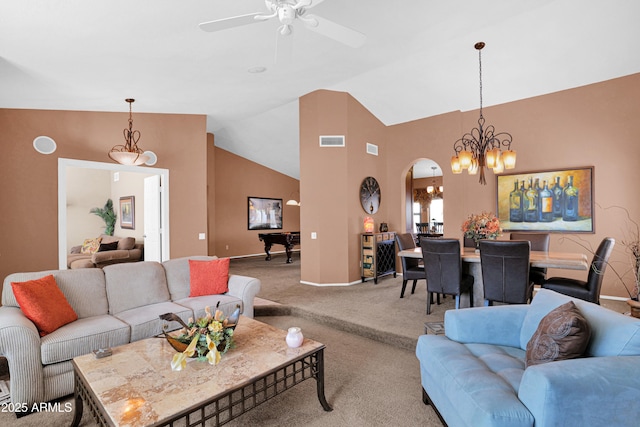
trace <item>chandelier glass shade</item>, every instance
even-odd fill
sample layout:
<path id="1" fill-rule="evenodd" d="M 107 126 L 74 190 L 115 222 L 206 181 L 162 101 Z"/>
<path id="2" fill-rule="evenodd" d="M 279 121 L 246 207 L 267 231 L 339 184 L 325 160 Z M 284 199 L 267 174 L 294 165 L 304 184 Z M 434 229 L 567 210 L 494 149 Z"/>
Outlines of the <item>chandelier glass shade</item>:
<path id="1" fill-rule="evenodd" d="M 129 102 L 129 113 L 128 128 L 125 128 L 123 132 L 125 141 L 125 144 L 115 145 L 108 154 L 111 159 L 122 165 L 141 165 L 148 161 L 150 158 L 145 152 L 136 145 L 141 135 L 138 130 L 133 130 L 132 109 L 132 103 L 136 100 L 129 98 L 124 101 Z"/>
<path id="2" fill-rule="evenodd" d="M 482 74 L 481 51 L 485 44 L 484 42 L 477 42 L 474 47 L 478 50 L 479 57 L 480 95 L 480 115 L 478 121 L 478 126 L 467 133 L 454 143 L 454 155 L 451 160 L 451 166 L 453 174 L 459 174 L 466 169 L 471 176 L 480 173 L 479 183 L 486 185 L 485 167 L 492 169 L 495 174 L 501 173 L 506 169 L 514 169 L 516 161 L 516 152 L 511 150 L 512 136 L 507 132 L 496 133 L 493 125 L 486 126 L 482 108 Z"/>

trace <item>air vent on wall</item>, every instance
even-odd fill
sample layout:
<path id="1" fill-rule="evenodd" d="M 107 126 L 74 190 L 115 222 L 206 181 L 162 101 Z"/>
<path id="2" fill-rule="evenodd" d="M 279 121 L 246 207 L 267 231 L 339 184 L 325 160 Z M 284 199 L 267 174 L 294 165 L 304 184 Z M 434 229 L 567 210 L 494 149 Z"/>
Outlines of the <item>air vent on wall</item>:
<path id="1" fill-rule="evenodd" d="M 366 143 L 366 152 L 369 154 L 378 156 L 378 146 L 374 144 L 368 143 Z"/>
<path id="2" fill-rule="evenodd" d="M 335 135 L 333 136 L 320 136 L 319 140 L 320 144 L 320 147 L 344 147 L 345 145 L 345 136 L 339 136 Z"/>

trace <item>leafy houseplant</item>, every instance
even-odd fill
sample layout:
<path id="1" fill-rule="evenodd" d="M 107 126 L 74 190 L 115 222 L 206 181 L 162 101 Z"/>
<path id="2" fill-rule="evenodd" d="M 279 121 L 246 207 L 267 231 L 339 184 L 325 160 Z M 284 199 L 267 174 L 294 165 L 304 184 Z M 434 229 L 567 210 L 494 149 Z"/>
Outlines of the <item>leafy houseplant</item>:
<path id="1" fill-rule="evenodd" d="M 104 207 L 102 208 L 94 208 L 90 209 L 90 213 L 92 213 L 98 216 L 104 220 L 106 225 L 105 228 L 105 235 L 113 236 L 117 216 L 113 208 L 113 203 L 111 199 L 108 199 Z"/>

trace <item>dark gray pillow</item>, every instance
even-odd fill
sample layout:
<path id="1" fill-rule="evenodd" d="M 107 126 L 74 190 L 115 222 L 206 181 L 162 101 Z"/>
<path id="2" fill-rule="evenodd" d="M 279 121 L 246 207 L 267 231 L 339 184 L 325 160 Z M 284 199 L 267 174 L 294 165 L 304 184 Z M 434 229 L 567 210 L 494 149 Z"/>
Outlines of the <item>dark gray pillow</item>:
<path id="1" fill-rule="evenodd" d="M 117 250 L 118 248 L 118 241 L 114 241 L 116 242 L 108 243 L 102 243 L 99 245 L 98 252 L 110 251 Z"/>
<path id="2" fill-rule="evenodd" d="M 548 313 L 540 322 L 536 331 L 527 344 L 526 351 L 526 367 L 549 362 L 577 358 L 583 355 L 589 342 L 591 331 L 588 323 L 575 305 L 573 301 L 569 301 Z"/>

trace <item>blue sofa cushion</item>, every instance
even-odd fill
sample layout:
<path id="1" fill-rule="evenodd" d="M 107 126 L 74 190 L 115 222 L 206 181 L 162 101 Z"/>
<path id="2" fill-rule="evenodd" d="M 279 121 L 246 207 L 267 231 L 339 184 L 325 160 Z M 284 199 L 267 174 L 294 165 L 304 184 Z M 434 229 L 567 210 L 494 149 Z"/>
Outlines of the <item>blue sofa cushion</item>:
<path id="1" fill-rule="evenodd" d="M 544 363 L 581 357 L 584 353 L 588 344 L 590 336 L 590 326 L 572 300 L 552 310 L 541 321 L 536 331 L 528 343 L 526 349 L 526 367 Z"/>
<path id="2" fill-rule="evenodd" d="M 525 349 L 528 342 L 531 338 L 542 318 L 553 309 L 569 301 L 573 301 L 587 321 L 591 329 L 591 337 L 585 353 L 586 356 L 617 356 L 640 355 L 640 319 L 624 316 L 595 304 L 569 297 L 547 289 L 540 289 L 536 294 L 523 321 L 520 336 L 520 342 L 521 348 Z"/>
<path id="3" fill-rule="evenodd" d="M 486 426 L 532 426 L 534 421 L 533 416 L 517 397 L 518 389 L 525 367 L 524 359 L 525 353 L 522 349 L 513 347 L 476 343 L 465 344 L 453 341 L 442 335 L 424 335 L 419 337 L 416 352 L 420 360 L 422 384 L 423 388 L 428 391 L 430 399 L 450 425 L 471 426 L 477 427 Z"/>

